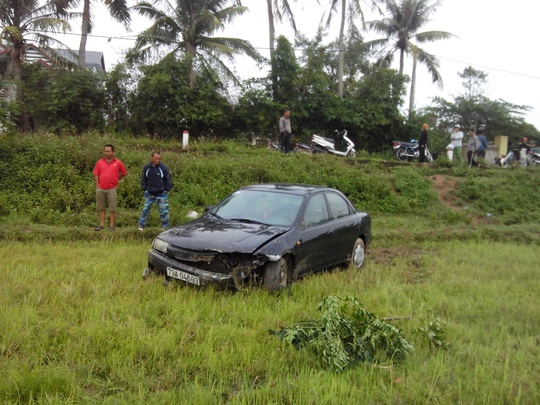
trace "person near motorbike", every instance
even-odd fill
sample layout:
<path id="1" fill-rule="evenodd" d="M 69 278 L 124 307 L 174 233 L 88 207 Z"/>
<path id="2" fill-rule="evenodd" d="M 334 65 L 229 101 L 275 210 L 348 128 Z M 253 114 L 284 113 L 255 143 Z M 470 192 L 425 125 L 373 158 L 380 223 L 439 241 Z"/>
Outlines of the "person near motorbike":
<path id="1" fill-rule="evenodd" d="M 429 127 L 427 123 L 422 124 L 422 129 L 421 134 L 419 140 L 419 163 L 426 162 L 426 150 L 428 142 L 428 131 Z"/>
<path id="2" fill-rule="evenodd" d="M 285 109 L 282 116 L 279 120 L 280 146 L 283 153 L 287 153 L 291 151 L 291 139 L 292 133 L 290 119 L 290 109 Z"/>
<path id="3" fill-rule="evenodd" d="M 524 136 L 521 141 L 521 142 L 518 147 L 519 153 L 519 160 L 521 164 L 521 166 L 526 166 L 527 164 L 527 156 L 531 149 L 532 144 L 531 146 L 528 142 L 528 138 Z"/>
<path id="4" fill-rule="evenodd" d="M 480 146 L 480 142 L 477 135 L 475 133 L 472 129 L 468 131 L 469 138 L 467 146 L 467 154 L 469 167 L 474 166 L 479 166 L 479 165 L 475 160 L 476 152 L 479 146 Z"/>
<path id="5" fill-rule="evenodd" d="M 447 146 L 448 156 L 449 160 L 453 160 L 455 154 L 455 161 L 462 162 L 462 141 L 464 136 L 459 124 L 455 124 L 453 130 L 450 137 L 452 142 Z"/>
<path id="6" fill-rule="evenodd" d="M 477 149 L 476 154 L 477 157 L 485 159 L 487 147 L 487 142 L 486 137 L 482 128 L 481 128 L 477 130 L 477 136 L 479 140 L 480 144 L 479 148 Z"/>

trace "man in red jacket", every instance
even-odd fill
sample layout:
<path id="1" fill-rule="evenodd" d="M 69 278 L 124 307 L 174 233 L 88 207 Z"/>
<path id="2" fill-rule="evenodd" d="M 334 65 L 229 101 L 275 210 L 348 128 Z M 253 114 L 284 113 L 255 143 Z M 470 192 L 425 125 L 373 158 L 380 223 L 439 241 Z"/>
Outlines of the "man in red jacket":
<path id="1" fill-rule="evenodd" d="M 116 188 L 120 179 L 124 177 L 127 173 L 126 169 L 122 162 L 114 156 L 114 146 L 111 144 L 105 144 L 103 151 L 104 157 L 96 163 L 93 173 L 95 177 L 96 187 L 96 204 L 99 215 L 99 226 L 95 227 L 95 231 L 101 231 L 104 227 L 106 212 L 108 208 L 110 215 L 109 228 L 110 232 L 115 230 L 115 217 L 117 202 L 117 193 Z"/>

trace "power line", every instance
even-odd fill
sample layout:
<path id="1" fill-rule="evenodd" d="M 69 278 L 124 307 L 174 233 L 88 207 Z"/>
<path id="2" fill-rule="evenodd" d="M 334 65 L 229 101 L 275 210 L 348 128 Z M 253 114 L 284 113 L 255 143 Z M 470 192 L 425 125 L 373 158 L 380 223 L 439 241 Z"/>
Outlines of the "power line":
<path id="1" fill-rule="evenodd" d="M 446 60 L 458 63 L 469 66 L 478 67 L 478 68 L 487 69 L 507 74 L 533 79 L 540 80 L 540 76 L 535 76 L 511 71 L 478 64 L 445 57 L 443 56 L 433 55 L 442 60 Z M 108 41 L 113 40 L 111 39 L 122 40 L 135 41 L 137 35 L 119 36 L 88 34 L 88 37 L 108 39 Z M 81 36 L 81 33 L 67 33 L 50 31 L 46 33 L 76 36 Z M 267 51 L 271 48 L 267 47 L 255 47 L 253 48 L 259 51 Z M 45 33 L 45 31 L 34 30 L 30 32 L 41 33 Z M 296 51 L 301 51 L 305 48 L 292 48 Z M 331 51 L 339 51 L 336 49 L 328 49 Z M 358 53 L 356 52 L 344 51 L 347 53 Z"/>

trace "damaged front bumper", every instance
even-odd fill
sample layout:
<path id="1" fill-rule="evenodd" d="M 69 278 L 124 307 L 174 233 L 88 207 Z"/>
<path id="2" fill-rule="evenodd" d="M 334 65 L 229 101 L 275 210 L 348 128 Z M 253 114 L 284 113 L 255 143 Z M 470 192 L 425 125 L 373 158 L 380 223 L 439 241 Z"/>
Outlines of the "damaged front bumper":
<path id="1" fill-rule="evenodd" d="M 172 279 L 180 280 L 191 284 L 204 286 L 205 285 L 212 284 L 227 287 L 231 287 L 235 285 L 234 278 L 230 275 L 222 274 L 199 269 L 171 259 L 170 258 L 151 249 L 148 253 L 148 264 L 150 268 L 154 269 L 157 273 L 164 274 L 167 280 Z"/>

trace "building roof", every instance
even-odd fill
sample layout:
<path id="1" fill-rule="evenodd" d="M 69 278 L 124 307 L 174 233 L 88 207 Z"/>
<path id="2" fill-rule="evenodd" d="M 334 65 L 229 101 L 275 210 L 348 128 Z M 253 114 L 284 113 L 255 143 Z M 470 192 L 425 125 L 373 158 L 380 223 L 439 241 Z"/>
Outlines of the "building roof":
<path id="1" fill-rule="evenodd" d="M 38 62 L 49 68 L 62 68 L 62 65 L 60 61 L 55 59 L 54 55 L 51 55 L 51 51 L 57 54 L 61 58 L 63 58 L 74 64 L 78 64 L 78 55 L 76 52 L 66 49 L 47 49 L 41 48 L 33 44 L 25 44 L 24 46 L 25 62 L 30 63 Z M 94 71 L 105 71 L 105 67 L 104 56 L 102 52 L 86 51 L 85 64 L 86 67 Z M 6 47 L 0 44 L 0 57 L 9 57 Z"/>

